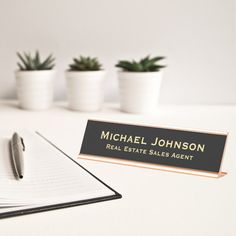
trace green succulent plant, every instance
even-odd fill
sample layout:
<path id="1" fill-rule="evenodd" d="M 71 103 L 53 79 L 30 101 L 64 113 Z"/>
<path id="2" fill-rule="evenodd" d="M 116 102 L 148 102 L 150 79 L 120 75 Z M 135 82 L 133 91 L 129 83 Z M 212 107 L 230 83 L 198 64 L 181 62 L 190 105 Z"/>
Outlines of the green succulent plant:
<path id="1" fill-rule="evenodd" d="M 122 60 L 117 63 L 116 66 L 117 67 L 121 68 L 123 71 L 136 72 L 151 72 L 158 71 L 163 68 L 167 66 L 163 65 L 158 65 L 159 61 L 165 59 L 165 57 L 160 56 L 151 58 L 150 56 L 146 56 L 146 57 L 142 59 L 139 61 L 131 60 L 133 61 Z"/>
<path id="2" fill-rule="evenodd" d="M 51 70 L 55 66 L 54 63 L 55 59 L 52 54 L 51 54 L 43 60 L 41 60 L 38 50 L 34 53 L 36 54 L 33 56 L 29 53 L 24 52 L 22 53 L 17 52 L 17 55 L 20 60 L 17 64 L 19 68 L 19 70 L 23 71 L 27 71 L 44 70 Z"/>
<path id="3" fill-rule="evenodd" d="M 69 70 L 72 71 L 97 71 L 102 70 L 102 66 L 98 60 L 99 59 L 95 58 L 81 56 L 78 58 L 73 58 L 73 63 L 69 65 Z"/>

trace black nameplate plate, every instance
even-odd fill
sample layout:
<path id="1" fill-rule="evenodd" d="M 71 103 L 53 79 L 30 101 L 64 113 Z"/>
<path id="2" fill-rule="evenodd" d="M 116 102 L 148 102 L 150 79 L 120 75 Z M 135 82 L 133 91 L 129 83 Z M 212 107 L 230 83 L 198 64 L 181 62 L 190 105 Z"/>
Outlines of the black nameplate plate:
<path id="1" fill-rule="evenodd" d="M 227 136 L 227 134 L 219 133 L 209 133 L 165 128 L 134 125 L 88 120 L 80 153 L 83 158 L 98 160 L 102 157 L 102 161 L 107 161 L 124 164 L 141 164 L 143 163 L 150 164 L 151 169 L 155 165 L 174 168 L 179 168 L 216 173 L 220 173 L 221 164 Z"/>

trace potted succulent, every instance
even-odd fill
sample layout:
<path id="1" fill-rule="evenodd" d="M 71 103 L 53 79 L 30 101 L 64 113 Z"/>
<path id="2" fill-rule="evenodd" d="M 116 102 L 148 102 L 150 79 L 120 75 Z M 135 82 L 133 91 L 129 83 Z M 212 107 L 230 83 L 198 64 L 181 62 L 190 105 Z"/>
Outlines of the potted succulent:
<path id="1" fill-rule="evenodd" d="M 133 113 L 147 113 L 154 112 L 157 108 L 158 101 L 162 78 L 162 73 L 161 69 L 165 67 L 164 65 L 160 65 L 159 61 L 164 59 L 164 57 L 152 57 L 148 56 L 138 61 L 129 61 L 123 60 L 119 61 L 115 66 L 122 69 L 118 72 L 120 92 L 121 110 L 126 112 Z"/>
<path id="2" fill-rule="evenodd" d="M 34 57 L 29 53 L 16 53 L 20 61 L 17 64 L 19 68 L 15 73 L 16 79 L 16 89 L 20 107 L 24 109 L 31 110 L 40 110 L 49 108 L 52 103 L 53 99 L 53 81 L 55 73 L 54 69 L 54 59 L 52 55 L 49 55 L 46 59 L 42 60 L 38 51 L 36 51 Z"/>
<path id="3" fill-rule="evenodd" d="M 103 99 L 105 71 L 103 70 L 101 65 L 97 58 L 94 58 L 81 56 L 78 58 L 74 58 L 73 63 L 69 65 L 69 69 L 66 72 L 67 87 L 68 103 L 69 108 L 73 110 L 83 111 L 90 112 L 99 110 L 102 107 Z"/>

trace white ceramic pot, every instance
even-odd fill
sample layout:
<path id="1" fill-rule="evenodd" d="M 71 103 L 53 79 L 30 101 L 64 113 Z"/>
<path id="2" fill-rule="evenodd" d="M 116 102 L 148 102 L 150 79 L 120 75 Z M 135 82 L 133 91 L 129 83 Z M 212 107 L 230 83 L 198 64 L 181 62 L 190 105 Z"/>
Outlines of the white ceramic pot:
<path id="1" fill-rule="evenodd" d="M 16 86 L 17 94 L 19 102 L 19 106 L 23 109 L 32 110 L 40 110 L 47 109 L 51 106 L 53 99 L 53 83 L 55 75 L 55 71 L 53 70 L 45 70 L 41 71 L 17 71 L 15 72 L 16 80 Z"/>
<path id="2" fill-rule="evenodd" d="M 80 111 L 90 112 L 94 111 L 98 111 L 102 106 L 104 98 L 104 87 L 105 71 L 66 71 L 67 89 L 68 105 L 70 109 Z"/>
<path id="3" fill-rule="evenodd" d="M 160 90 L 162 79 L 162 72 L 123 72 L 118 72 L 119 80 L 120 96 L 121 110 L 125 112 L 132 113 L 152 113 L 156 111 L 158 105 L 158 101 Z"/>

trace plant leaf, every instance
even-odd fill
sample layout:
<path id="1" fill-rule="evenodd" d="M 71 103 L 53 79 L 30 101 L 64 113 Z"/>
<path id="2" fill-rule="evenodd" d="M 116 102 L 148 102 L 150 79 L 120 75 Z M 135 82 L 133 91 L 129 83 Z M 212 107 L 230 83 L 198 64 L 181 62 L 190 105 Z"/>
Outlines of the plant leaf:
<path id="1" fill-rule="evenodd" d="M 26 70 L 29 69 L 28 63 L 27 62 L 23 56 L 18 52 L 17 51 L 17 55 L 21 61 L 24 65 Z"/>
<path id="2" fill-rule="evenodd" d="M 23 66 L 18 62 L 17 64 L 19 68 L 19 70 L 23 71 L 24 70 L 25 70 Z"/>

